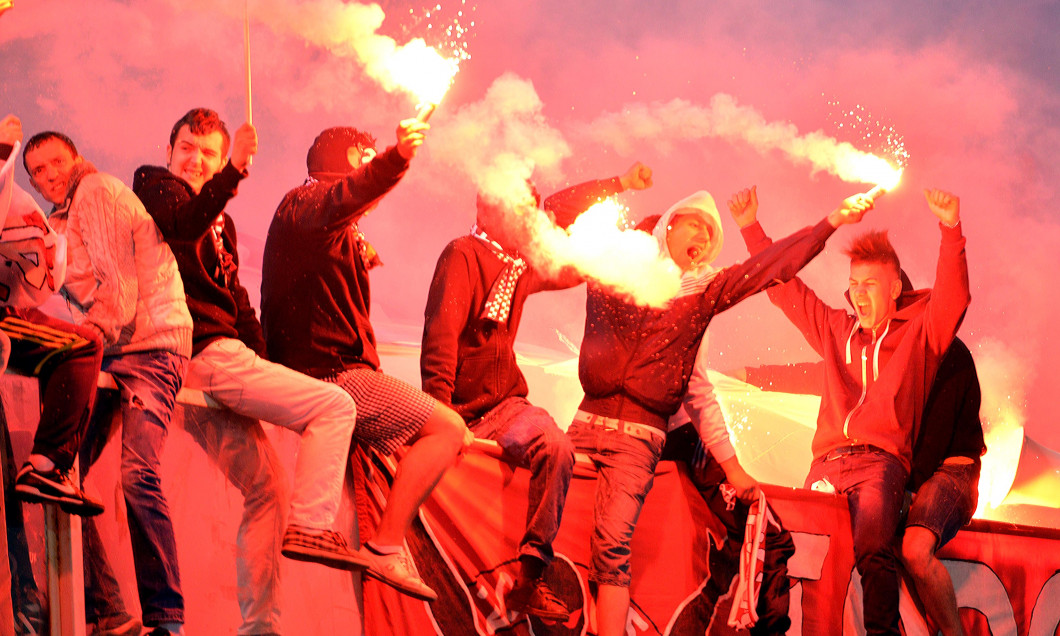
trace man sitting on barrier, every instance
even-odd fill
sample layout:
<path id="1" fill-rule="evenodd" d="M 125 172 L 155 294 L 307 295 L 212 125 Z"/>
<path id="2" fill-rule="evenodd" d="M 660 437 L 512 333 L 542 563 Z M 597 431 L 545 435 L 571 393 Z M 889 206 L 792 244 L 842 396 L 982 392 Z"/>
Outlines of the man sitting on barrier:
<path id="1" fill-rule="evenodd" d="M 196 107 L 183 116 L 171 127 L 165 167 L 145 166 L 137 169 L 133 185 L 176 257 L 194 321 L 193 351 L 186 385 L 198 389 L 232 411 L 254 419 L 200 418 L 188 423 L 188 431 L 244 495 L 244 512 L 238 533 L 237 568 L 239 602 L 243 621 L 238 634 L 279 633 L 280 541 L 287 556 L 347 570 L 364 568 L 365 562 L 333 528 L 338 511 L 356 410 L 353 400 L 335 387 L 268 360 L 260 324 L 240 281 L 236 228 L 225 208 L 249 173 L 250 159 L 257 151 L 257 133 L 251 124 L 242 124 L 232 140 L 224 123 L 214 111 Z M 283 532 L 287 494 L 285 480 L 273 450 L 257 419 L 293 430 L 301 436 L 287 526 Z"/>
<path id="2" fill-rule="evenodd" d="M 476 223 L 470 234 L 449 242 L 439 259 L 430 288 L 426 307 L 420 365 L 424 391 L 457 410 L 477 437 L 496 440 L 507 454 L 531 470 L 526 529 L 519 546 L 520 569 L 514 585 L 505 598 L 505 609 L 563 622 L 569 618 L 568 610 L 542 577 L 553 557 L 552 543 L 557 535 L 574 463 L 573 445 L 546 410 L 529 404 L 527 383 L 517 365 L 514 344 L 526 300 L 531 293 L 571 287 L 582 282 L 576 276 L 550 278 L 523 259 L 518 248 L 526 242 L 513 217 L 519 213 L 507 203 L 480 192 L 477 199 Z M 622 176 L 579 187 L 617 192 L 651 186 L 651 170 L 638 163 Z M 585 205 L 559 209 L 546 208 L 560 227 L 570 226 Z M 532 190 L 533 200 L 526 203 L 536 211 L 539 196 Z M 553 202 L 578 198 L 574 196 L 549 198 Z"/>
<path id="3" fill-rule="evenodd" d="M 67 135 L 50 131 L 37 134 L 28 141 L 22 158 L 35 189 L 54 206 L 48 220 L 68 241 L 68 268 L 63 290 L 78 323 L 96 332 L 104 346 L 102 370 L 110 373 L 119 390 L 122 427 L 121 484 L 126 506 L 143 621 L 160 633 L 182 633 L 184 612 L 174 532 L 160 478 L 160 462 L 177 394 L 180 390 L 191 349 L 192 324 L 174 257 L 138 198 L 117 178 L 97 171 L 78 151 Z M 86 575 L 86 617 L 99 631 L 134 632 L 140 625 L 125 610 L 94 520 L 82 525 Z M 82 478 L 90 469 L 107 441 L 113 408 L 106 408 L 100 400 L 81 448 Z"/>

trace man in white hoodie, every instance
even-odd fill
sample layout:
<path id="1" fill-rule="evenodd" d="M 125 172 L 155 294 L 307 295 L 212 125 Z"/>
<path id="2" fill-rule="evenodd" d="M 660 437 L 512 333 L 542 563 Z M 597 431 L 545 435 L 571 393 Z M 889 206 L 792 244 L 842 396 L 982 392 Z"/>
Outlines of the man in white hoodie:
<path id="1" fill-rule="evenodd" d="M 171 416 L 191 352 L 192 322 L 174 257 L 136 195 L 117 178 L 99 172 L 79 155 L 72 141 L 63 134 L 49 131 L 37 134 L 28 141 L 22 159 L 35 189 L 53 206 L 48 220 L 68 242 L 68 270 L 63 290 L 77 323 L 95 332 L 104 344 L 103 370 L 109 372 L 119 388 L 122 416 L 121 482 L 125 499 L 143 622 L 160 634 L 183 634 L 184 609 L 173 528 L 158 469 Z M 139 622 L 125 612 L 94 523 L 83 525 L 86 571 L 86 614 L 98 633 L 121 634 L 139 633 Z M 81 447 L 85 474 L 101 452 L 108 433 L 90 429 Z M 94 426 L 106 422 L 97 404 Z"/>
<path id="2" fill-rule="evenodd" d="M 702 336 L 713 316 L 779 281 L 788 280 L 823 248 L 824 242 L 838 226 L 859 221 L 872 202 L 861 197 L 851 197 L 825 219 L 794 234 L 743 262 L 717 271 L 709 265 L 721 250 L 721 226 L 714 199 L 702 190 L 674 204 L 651 229 L 661 251 L 681 272 L 681 291 L 661 309 L 640 306 L 592 281 L 588 285 L 585 332 L 579 357 L 579 377 L 585 394 L 568 432 L 577 451 L 587 453 L 599 472 L 591 547 L 590 582 L 596 589 L 598 635 L 613 636 L 625 633 L 630 603 L 630 544 L 639 513 L 653 481 L 654 472 L 663 447 L 668 420 L 676 412 L 685 393 Z"/>

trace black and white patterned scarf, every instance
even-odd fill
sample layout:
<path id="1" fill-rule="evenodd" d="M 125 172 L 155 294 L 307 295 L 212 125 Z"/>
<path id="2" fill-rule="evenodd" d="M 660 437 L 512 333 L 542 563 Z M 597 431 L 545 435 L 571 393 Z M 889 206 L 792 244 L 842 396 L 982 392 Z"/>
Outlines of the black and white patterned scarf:
<path id="1" fill-rule="evenodd" d="M 498 323 L 506 323 L 510 315 L 512 299 L 516 285 L 521 275 L 528 269 L 528 265 L 521 257 L 509 254 L 500 244 L 493 240 L 482 230 L 476 225 L 471 228 L 471 235 L 487 244 L 493 252 L 505 265 L 498 276 L 492 284 L 486 299 L 480 318 L 491 320 Z"/>

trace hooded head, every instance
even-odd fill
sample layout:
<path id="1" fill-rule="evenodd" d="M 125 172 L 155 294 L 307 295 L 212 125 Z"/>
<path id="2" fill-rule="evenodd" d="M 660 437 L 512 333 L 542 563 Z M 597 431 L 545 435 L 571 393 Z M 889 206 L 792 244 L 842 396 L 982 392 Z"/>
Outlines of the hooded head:
<path id="1" fill-rule="evenodd" d="M 476 199 L 476 226 L 506 249 L 518 251 L 525 248 L 530 241 L 532 219 L 528 216 L 527 211 L 540 209 L 541 197 L 532 181 L 526 180 L 527 195 L 522 202 L 514 200 L 508 201 L 499 199 L 483 191 L 479 192 Z"/>
<path id="2" fill-rule="evenodd" d="M 655 226 L 653 234 L 659 242 L 661 251 L 671 258 L 682 271 L 690 271 L 710 264 L 720 253 L 723 241 L 723 234 L 719 214 L 712 195 L 705 191 L 699 191 L 672 205 Z"/>
<path id="3" fill-rule="evenodd" d="M 351 127 L 333 127 L 323 131 L 317 136 L 307 154 L 307 167 L 309 175 L 317 179 L 337 179 L 369 162 L 376 154 L 375 145 L 376 139 L 367 133 Z"/>

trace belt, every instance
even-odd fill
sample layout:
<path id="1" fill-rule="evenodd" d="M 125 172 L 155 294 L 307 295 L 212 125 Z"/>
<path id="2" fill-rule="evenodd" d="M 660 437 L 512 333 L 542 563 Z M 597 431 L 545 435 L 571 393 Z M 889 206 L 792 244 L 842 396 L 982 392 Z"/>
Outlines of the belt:
<path id="1" fill-rule="evenodd" d="M 665 441 L 665 434 L 661 430 L 651 426 L 598 415 L 579 410 L 573 418 L 574 422 L 608 430 L 614 430 L 635 438 L 649 441 L 655 438 Z"/>
<path id="2" fill-rule="evenodd" d="M 848 455 L 869 452 L 887 452 L 882 449 L 873 445 L 867 444 L 849 444 L 834 449 L 828 452 L 824 457 L 824 461 L 830 461 Z"/>

